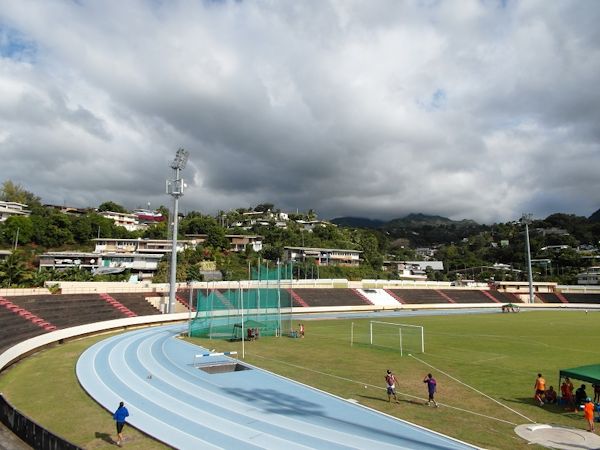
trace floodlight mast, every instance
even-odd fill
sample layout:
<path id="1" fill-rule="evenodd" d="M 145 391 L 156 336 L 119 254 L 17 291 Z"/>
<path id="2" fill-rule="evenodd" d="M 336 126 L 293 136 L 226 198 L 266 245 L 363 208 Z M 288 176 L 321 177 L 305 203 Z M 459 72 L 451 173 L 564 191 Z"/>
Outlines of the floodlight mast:
<path id="1" fill-rule="evenodd" d="M 166 193 L 174 198 L 173 210 L 171 259 L 170 272 L 170 276 L 169 285 L 170 283 L 169 296 L 168 313 L 174 313 L 176 294 L 176 279 L 177 257 L 178 212 L 178 200 L 183 194 L 184 186 L 184 182 L 180 175 L 180 171 L 185 168 L 189 154 L 185 149 L 181 148 L 177 150 L 175 158 L 170 166 L 173 170 L 173 180 L 166 180 Z"/>
<path id="2" fill-rule="evenodd" d="M 528 274 L 529 290 L 529 303 L 533 304 L 534 302 L 533 284 L 532 273 L 531 256 L 529 236 L 528 225 L 532 223 L 532 219 L 533 215 L 531 214 L 523 214 L 521 218 L 521 222 L 525 224 L 526 249 L 527 251 Z"/>

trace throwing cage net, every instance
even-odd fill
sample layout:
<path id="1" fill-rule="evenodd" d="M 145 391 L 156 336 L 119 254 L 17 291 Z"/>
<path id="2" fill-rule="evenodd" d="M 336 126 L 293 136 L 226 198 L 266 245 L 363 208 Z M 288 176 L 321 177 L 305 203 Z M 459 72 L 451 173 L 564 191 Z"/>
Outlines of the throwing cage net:
<path id="1" fill-rule="evenodd" d="M 270 269 L 267 265 L 253 268 L 250 281 L 221 283 L 205 289 L 198 290 L 196 301 L 197 305 L 197 312 L 190 325 L 190 335 L 196 337 L 232 340 L 253 339 L 264 336 L 276 336 L 289 334 L 291 328 L 292 296 L 289 289 L 281 287 L 282 276 L 288 274 L 291 278 L 291 267 L 280 265 Z"/>

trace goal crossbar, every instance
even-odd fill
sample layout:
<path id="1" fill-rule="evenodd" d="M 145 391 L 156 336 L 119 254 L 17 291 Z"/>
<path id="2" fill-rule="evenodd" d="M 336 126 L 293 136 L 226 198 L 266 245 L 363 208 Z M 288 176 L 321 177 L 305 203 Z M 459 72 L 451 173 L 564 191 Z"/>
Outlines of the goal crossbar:
<path id="1" fill-rule="evenodd" d="M 414 329 L 420 336 L 420 352 L 423 353 L 425 352 L 424 343 L 424 330 L 423 326 L 390 322 L 378 321 L 369 321 L 369 330 L 370 344 L 373 345 L 373 324 L 377 324 L 393 326 L 397 327 L 398 329 L 399 346 L 401 354 L 402 355 L 405 346 L 403 340 L 402 328 L 407 328 Z"/>

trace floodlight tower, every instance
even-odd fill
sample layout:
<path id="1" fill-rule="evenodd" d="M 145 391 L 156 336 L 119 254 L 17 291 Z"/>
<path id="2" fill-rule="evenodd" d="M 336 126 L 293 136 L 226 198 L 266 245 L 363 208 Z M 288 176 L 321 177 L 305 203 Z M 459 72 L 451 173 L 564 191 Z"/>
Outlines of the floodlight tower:
<path id="1" fill-rule="evenodd" d="M 528 229 L 528 225 L 532 223 L 532 214 L 523 214 L 521 218 L 521 222 L 525 224 L 526 249 L 527 251 L 528 274 L 529 288 L 529 303 L 534 303 L 533 283 L 532 276 L 531 254 L 530 249 L 529 234 Z"/>
<path id="2" fill-rule="evenodd" d="M 174 313 L 176 293 L 176 276 L 177 254 L 178 215 L 178 200 L 183 194 L 184 186 L 184 182 L 180 175 L 180 171 L 185 168 L 189 154 L 186 150 L 181 148 L 177 150 L 175 158 L 170 166 L 173 170 L 173 180 L 166 180 L 166 193 L 172 196 L 174 200 L 173 213 L 171 261 L 170 270 L 170 282 L 168 313 Z"/>

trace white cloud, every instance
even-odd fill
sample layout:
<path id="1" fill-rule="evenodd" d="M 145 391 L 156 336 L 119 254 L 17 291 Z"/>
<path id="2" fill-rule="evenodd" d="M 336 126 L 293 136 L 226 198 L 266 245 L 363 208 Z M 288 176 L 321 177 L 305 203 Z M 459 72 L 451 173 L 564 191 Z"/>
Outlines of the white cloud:
<path id="1" fill-rule="evenodd" d="M 12 179 L 50 202 L 95 206 L 109 199 L 131 206 L 169 204 L 163 188 L 175 150 L 183 145 L 192 154 L 184 175 L 190 185 L 181 208 L 207 212 L 271 202 L 283 209 L 315 209 L 323 216 L 354 215 L 389 218 L 416 211 L 487 221 L 510 220 L 529 210 L 540 217 L 558 211 L 588 215 L 600 205 L 600 180 L 593 168 L 600 167 L 600 98 L 599 5 L 590 1 L 484 1 L 399 3 L 394 1 L 225 2 L 22 2 L 4 1 L 0 16 L 0 180 Z"/>

